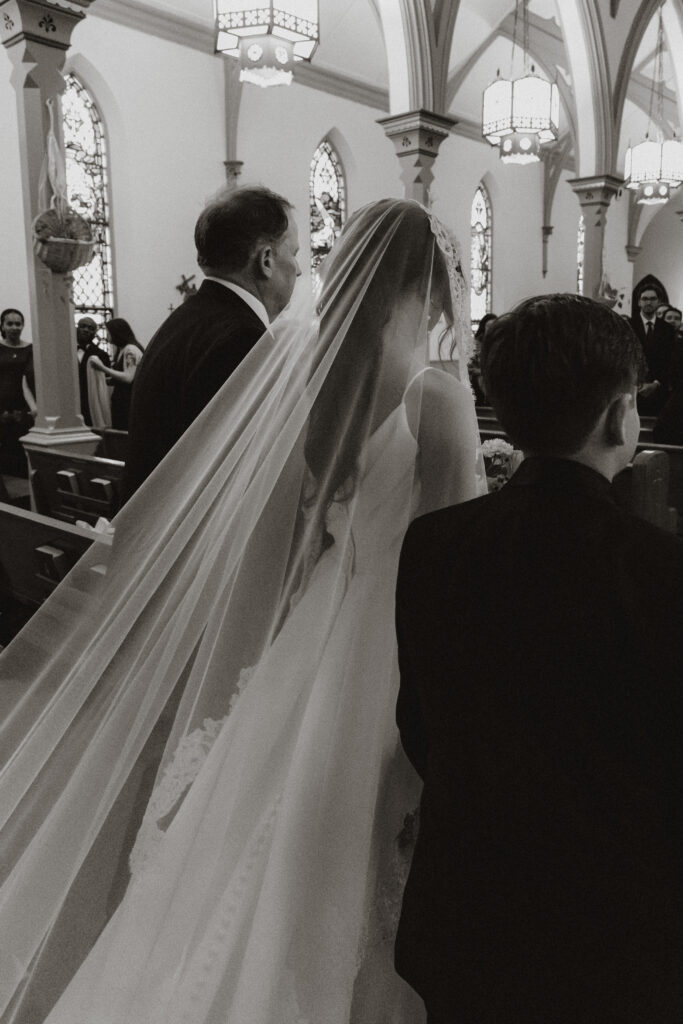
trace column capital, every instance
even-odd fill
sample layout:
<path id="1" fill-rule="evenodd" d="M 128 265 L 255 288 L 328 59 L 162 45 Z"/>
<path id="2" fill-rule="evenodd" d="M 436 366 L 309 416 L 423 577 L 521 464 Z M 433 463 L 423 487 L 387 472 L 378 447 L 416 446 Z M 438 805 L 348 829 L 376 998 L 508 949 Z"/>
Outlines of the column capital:
<path id="1" fill-rule="evenodd" d="M 634 263 L 640 253 L 643 247 L 639 245 L 630 244 L 626 246 L 627 258 L 629 262 Z"/>
<path id="2" fill-rule="evenodd" d="M 4 46 L 8 49 L 20 43 L 36 43 L 61 50 L 69 49 L 73 29 L 85 16 L 85 11 L 93 0 L 68 0 L 64 3 L 56 3 L 49 0 L 0 0 L 0 37 Z"/>
<path id="3" fill-rule="evenodd" d="M 453 126 L 457 123 L 456 119 L 422 109 L 378 119 L 377 123 L 381 124 L 387 136 L 393 140 L 398 154 L 407 149 L 418 149 L 436 156 L 441 143 L 450 133 Z"/>
<path id="4" fill-rule="evenodd" d="M 612 199 L 624 185 L 623 179 L 610 175 L 601 175 L 597 176 L 579 178 L 568 180 L 578 198 L 581 206 L 609 205 Z"/>
<path id="5" fill-rule="evenodd" d="M 429 192 L 433 177 L 432 168 L 441 144 L 449 135 L 453 126 L 458 122 L 453 118 L 422 109 L 378 119 L 388 138 L 392 141 L 401 166 L 401 176 L 404 183 L 406 197 L 417 200 L 425 205 L 429 204 Z"/>

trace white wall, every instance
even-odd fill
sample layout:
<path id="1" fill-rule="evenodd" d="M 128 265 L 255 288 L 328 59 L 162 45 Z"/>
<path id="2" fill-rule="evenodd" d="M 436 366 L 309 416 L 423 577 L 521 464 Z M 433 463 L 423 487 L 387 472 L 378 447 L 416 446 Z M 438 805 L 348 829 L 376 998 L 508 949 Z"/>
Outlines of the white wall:
<path id="1" fill-rule="evenodd" d="M 300 235 L 300 262 L 304 271 L 301 287 L 308 280 L 307 269 L 310 265 L 310 243 L 308 233 L 309 180 L 310 161 L 317 146 L 332 130 L 332 141 L 342 161 L 347 180 L 347 209 L 349 214 L 369 201 L 389 196 L 403 196 L 400 171 L 393 144 L 385 135 L 377 119 L 388 115 L 384 112 L 295 83 L 290 86 L 265 89 L 248 85 L 243 86 L 238 128 L 237 155 L 244 162 L 240 184 L 260 183 L 282 194 L 295 205 Z"/>
<path id="2" fill-rule="evenodd" d="M 142 342 L 146 342 L 167 313 L 169 304 L 177 305 L 181 299 L 175 288 L 183 275 L 198 274 L 193 239 L 193 225 L 206 199 L 225 183 L 224 86 L 222 59 L 91 16 L 75 31 L 69 63 L 95 95 L 107 130 L 111 165 L 111 190 L 117 300 L 115 313 L 128 319 Z"/>
<path id="3" fill-rule="evenodd" d="M 553 291 L 576 291 L 576 233 L 578 221 L 578 202 L 564 178 L 558 186 L 552 212 L 553 233 L 549 241 L 547 277 L 542 274 L 543 172 L 541 164 L 525 166 L 506 165 L 501 162 L 497 150 L 484 143 L 452 134 L 442 145 L 435 167 L 435 180 L 432 189 L 435 213 L 457 233 L 463 251 L 465 275 L 469 278 L 469 246 L 471 205 L 476 187 L 483 180 L 488 190 L 492 206 L 493 242 L 492 267 L 492 310 L 499 315 L 527 296 Z"/>
<path id="4" fill-rule="evenodd" d="M 168 306 L 181 301 L 175 287 L 183 274 L 200 276 L 195 261 L 193 225 L 206 199 L 225 183 L 224 77 L 222 59 L 99 18 L 93 12 L 75 30 L 65 69 L 74 71 L 92 93 L 105 123 L 110 161 L 112 226 L 116 301 L 115 313 L 129 320 L 141 342 L 145 344 L 168 312 Z M 6 54 L 2 58 L 5 74 L 0 76 L 0 125 L 3 141 L 3 159 L 0 174 L 0 215 L 5 239 L 0 266 L 2 271 L 1 302 L 28 310 L 28 288 L 23 237 L 21 194 L 14 91 L 9 83 L 10 61 Z"/>
<path id="5" fill-rule="evenodd" d="M 647 227 L 641 240 L 641 250 L 634 265 L 634 284 L 647 274 L 655 274 L 667 289 L 670 303 L 681 309 L 683 302 L 683 219 L 678 212 L 683 206 L 683 186 L 678 194 L 674 195 L 668 203 L 660 208 Z"/>
<path id="6" fill-rule="evenodd" d="M 0 55 L 0 138 L 2 142 L 2 158 L 0 162 L 0 223 L 2 227 L 2 244 L 0 248 L 0 309 L 11 307 L 20 309 L 26 318 L 24 339 L 32 341 L 33 335 L 30 314 L 28 282 L 26 270 L 26 249 L 16 102 L 16 94 L 10 82 L 11 62 L 7 52 L 3 49 Z"/>

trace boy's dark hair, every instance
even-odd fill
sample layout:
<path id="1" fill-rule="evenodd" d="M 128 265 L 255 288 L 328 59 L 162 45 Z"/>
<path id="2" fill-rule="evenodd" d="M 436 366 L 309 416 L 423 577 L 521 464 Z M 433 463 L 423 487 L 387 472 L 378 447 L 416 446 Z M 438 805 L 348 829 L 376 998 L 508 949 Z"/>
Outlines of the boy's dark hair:
<path id="1" fill-rule="evenodd" d="M 245 187 L 221 194 L 205 206 L 196 223 L 194 235 L 199 267 L 233 273 L 245 268 L 255 247 L 264 242 L 277 243 L 287 231 L 291 204 L 281 196 L 264 187 Z"/>
<path id="2" fill-rule="evenodd" d="M 485 389 L 502 425 L 516 446 L 533 454 L 563 456 L 574 454 L 581 448 L 602 413 L 616 395 L 634 386 L 640 379 L 644 365 L 642 347 L 630 324 L 604 304 L 585 297 L 571 294 L 549 294 L 528 299 L 491 324 L 482 342 L 482 364 Z"/>

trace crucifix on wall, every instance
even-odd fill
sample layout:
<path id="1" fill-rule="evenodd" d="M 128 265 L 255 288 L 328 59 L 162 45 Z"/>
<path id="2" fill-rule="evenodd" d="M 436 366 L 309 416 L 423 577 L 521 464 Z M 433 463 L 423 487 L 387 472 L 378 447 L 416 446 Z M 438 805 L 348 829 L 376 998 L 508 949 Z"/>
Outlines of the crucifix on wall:
<path id="1" fill-rule="evenodd" d="M 184 301 L 191 295 L 196 294 L 197 290 L 197 285 L 194 283 L 196 275 L 192 275 L 188 277 L 181 273 L 181 281 L 179 285 L 175 286 Z"/>

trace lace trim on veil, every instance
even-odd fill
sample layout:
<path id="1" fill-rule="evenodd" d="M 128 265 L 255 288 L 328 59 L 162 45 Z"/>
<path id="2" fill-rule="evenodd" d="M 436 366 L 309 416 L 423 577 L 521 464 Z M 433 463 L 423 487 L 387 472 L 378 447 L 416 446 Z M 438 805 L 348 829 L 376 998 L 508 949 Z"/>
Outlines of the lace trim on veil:
<path id="1" fill-rule="evenodd" d="M 254 666 L 241 669 L 236 689 L 230 699 L 228 714 L 220 719 L 205 718 L 202 726 L 184 736 L 180 741 L 171 760 L 163 772 L 160 781 L 153 791 L 144 818 L 129 859 L 130 870 L 133 875 L 138 875 L 148 866 L 165 835 L 166 828 L 161 823 L 177 806 L 197 777 L 236 702 L 254 673 Z"/>
<path id="2" fill-rule="evenodd" d="M 439 249 L 445 258 L 450 288 L 454 320 L 453 328 L 459 361 L 459 370 L 464 373 L 463 383 L 468 383 L 467 368 L 473 349 L 472 333 L 466 316 L 467 300 L 466 284 L 462 269 L 462 259 L 460 247 L 455 235 L 451 232 L 427 209 L 431 229 Z"/>

